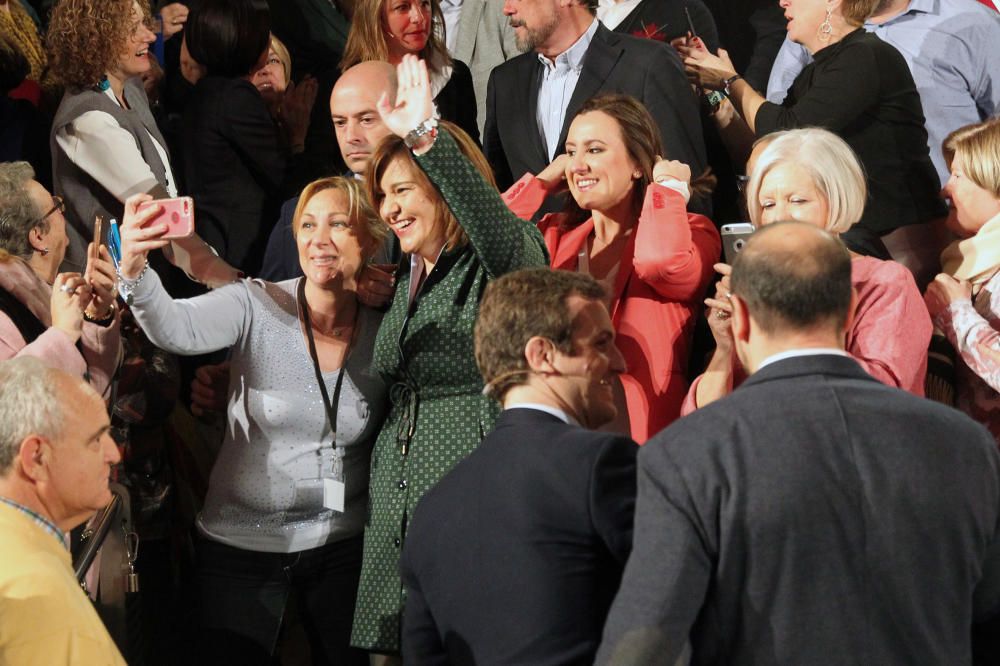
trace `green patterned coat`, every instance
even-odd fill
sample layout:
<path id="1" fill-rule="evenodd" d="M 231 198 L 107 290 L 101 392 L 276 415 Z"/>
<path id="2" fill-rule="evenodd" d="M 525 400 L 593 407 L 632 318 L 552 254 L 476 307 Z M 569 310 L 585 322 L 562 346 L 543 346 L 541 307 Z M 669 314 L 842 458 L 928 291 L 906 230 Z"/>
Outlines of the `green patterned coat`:
<path id="1" fill-rule="evenodd" d="M 483 383 L 473 356 L 473 330 L 480 300 L 489 280 L 516 269 L 549 265 L 543 238 L 534 225 L 517 218 L 460 152 L 452 137 L 443 130 L 431 150 L 416 159 L 446 201 L 471 241 L 465 247 L 443 252 L 415 299 L 412 308 L 408 308 L 409 271 L 402 271 L 391 306 L 384 318 L 376 339 L 373 366 L 392 386 L 392 407 L 375 445 L 371 467 L 370 508 L 364 543 L 364 559 L 351 644 L 374 652 L 395 653 L 400 649 L 400 620 L 405 598 L 398 567 L 406 528 L 416 502 L 458 462 L 471 452 L 492 428 L 499 408 L 482 394 Z"/>

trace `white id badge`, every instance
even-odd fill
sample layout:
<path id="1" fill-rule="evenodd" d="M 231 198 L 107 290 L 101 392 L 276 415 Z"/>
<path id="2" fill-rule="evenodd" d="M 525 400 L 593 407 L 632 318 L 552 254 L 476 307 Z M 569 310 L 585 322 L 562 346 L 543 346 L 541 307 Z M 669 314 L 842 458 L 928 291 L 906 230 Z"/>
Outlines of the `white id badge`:
<path id="1" fill-rule="evenodd" d="M 335 447 L 333 453 L 331 473 L 323 479 L 323 504 L 325 508 L 341 513 L 345 511 L 346 485 L 344 480 L 343 459 L 344 451 L 342 447 Z"/>
<path id="2" fill-rule="evenodd" d="M 326 476 L 323 480 L 323 494 L 324 498 L 323 503 L 324 507 L 336 512 L 343 513 L 345 509 L 346 486 L 344 481 L 334 479 Z"/>

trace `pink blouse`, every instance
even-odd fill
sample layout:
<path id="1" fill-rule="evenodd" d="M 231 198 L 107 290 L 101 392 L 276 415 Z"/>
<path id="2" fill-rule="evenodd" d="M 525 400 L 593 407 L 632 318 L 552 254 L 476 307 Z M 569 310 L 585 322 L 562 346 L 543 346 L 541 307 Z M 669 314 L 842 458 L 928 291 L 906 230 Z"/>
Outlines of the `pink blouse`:
<path id="1" fill-rule="evenodd" d="M 953 302 L 935 318 L 933 325 L 945 334 L 956 350 L 960 361 L 957 365 L 956 403 L 959 408 L 986 426 L 1000 444 L 1000 355 L 1000 273 L 992 277 L 979 291 L 972 302 L 967 300 Z"/>
<path id="2" fill-rule="evenodd" d="M 927 365 L 927 352 L 933 328 L 921 295 L 909 270 L 895 262 L 860 256 L 852 259 L 852 284 L 858 299 L 853 322 L 845 341 L 846 351 L 872 376 L 885 384 L 903 389 L 922 397 Z M 682 416 L 697 410 L 696 393 L 701 376 L 692 383 L 682 407 Z"/>

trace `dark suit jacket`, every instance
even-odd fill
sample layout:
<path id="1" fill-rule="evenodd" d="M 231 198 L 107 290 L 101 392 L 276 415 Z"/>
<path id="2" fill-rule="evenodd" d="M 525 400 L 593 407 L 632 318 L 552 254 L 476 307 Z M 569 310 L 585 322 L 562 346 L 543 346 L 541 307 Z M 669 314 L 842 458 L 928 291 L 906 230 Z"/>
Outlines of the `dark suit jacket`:
<path id="1" fill-rule="evenodd" d="M 685 9 L 689 12 L 696 32 L 710 51 L 715 52 L 719 45 L 719 38 L 714 17 L 702 0 L 642 0 L 613 30 L 617 32 L 668 43 L 675 38 L 685 36 L 690 30 Z"/>
<path id="2" fill-rule="evenodd" d="M 690 88 L 676 52 L 666 44 L 612 32 L 602 25 L 597 30 L 583 60 L 582 72 L 567 109 L 557 154 L 562 152 L 569 126 L 575 114 L 585 101 L 601 92 L 616 92 L 632 95 L 644 103 L 660 129 L 667 158 L 683 161 L 690 166 L 693 174 L 700 174 L 707 164 L 697 100 Z M 547 155 L 536 120 L 538 95 L 543 69 L 536 52 L 529 52 L 511 59 L 495 68 L 490 78 L 487 94 L 487 115 L 483 138 L 484 152 L 494 169 L 500 190 L 504 190 L 526 173 L 538 174 L 555 155 Z"/>
<path id="3" fill-rule="evenodd" d="M 253 85 L 242 79 L 206 76 L 197 83 L 185 109 L 183 150 L 186 190 L 194 198 L 196 207 L 196 230 L 229 264 L 251 276 L 258 273 L 271 226 L 279 211 L 289 163 L 266 105 Z"/>
<path id="4" fill-rule="evenodd" d="M 453 59 L 453 70 L 448 82 L 436 97 L 434 101 L 442 118 L 453 122 L 466 132 L 479 145 L 480 135 L 477 119 L 477 105 L 472 77 L 468 66 L 463 62 Z"/>
<path id="5" fill-rule="evenodd" d="M 407 664 L 591 664 L 604 620 L 630 549 L 635 487 L 635 442 L 621 436 L 584 430 L 538 410 L 522 408 L 504 411 L 482 444 L 420 500 L 410 525 L 401 562 L 407 598 L 403 629 L 403 658 Z"/>
<path id="6" fill-rule="evenodd" d="M 690 634 L 694 664 L 970 664 L 972 622 L 1000 613 L 1000 456 L 989 432 L 960 412 L 879 383 L 847 357 L 825 355 L 785 359 L 761 369 L 732 394 L 675 423 L 645 445 L 640 453 L 634 550 L 606 626 L 598 663 L 671 664 Z"/>

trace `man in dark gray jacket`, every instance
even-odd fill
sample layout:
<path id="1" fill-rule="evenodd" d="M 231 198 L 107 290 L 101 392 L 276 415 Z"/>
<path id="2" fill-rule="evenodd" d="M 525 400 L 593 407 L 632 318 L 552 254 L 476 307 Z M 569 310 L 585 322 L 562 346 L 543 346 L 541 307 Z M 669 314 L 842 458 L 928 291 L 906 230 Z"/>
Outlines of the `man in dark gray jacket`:
<path id="1" fill-rule="evenodd" d="M 633 550 L 604 631 L 598 663 L 670 665 L 690 636 L 693 664 L 972 664 L 971 628 L 1000 614 L 1000 454 L 986 429 L 954 410 L 878 383 L 843 352 L 843 340 L 854 309 L 849 255 L 839 241 L 821 230 L 797 223 L 772 224 L 756 234 L 735 261 L 732 274 L 733 334 L 740 360 L 753 376 L 729 396 L 693 413 L 648 442 L 640 452 Z"/>

